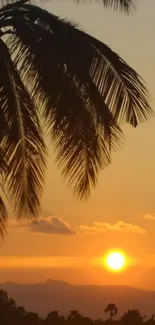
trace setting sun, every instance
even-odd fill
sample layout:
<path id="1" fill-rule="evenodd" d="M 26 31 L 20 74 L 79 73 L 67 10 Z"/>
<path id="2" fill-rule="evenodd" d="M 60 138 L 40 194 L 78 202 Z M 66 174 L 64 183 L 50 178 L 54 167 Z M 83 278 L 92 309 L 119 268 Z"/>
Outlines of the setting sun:
<path id="1" fill-rule="evenodd" d="M 126 258 L 124 254 L 124 253 L 118 251 L 114 251 L 109 253 L 108 253 L 105 258 L 105 263 L 106 267 L 107 267 L 112 271 L 123 271 L 123 270 L 125 267 L 126 262 Z"/>

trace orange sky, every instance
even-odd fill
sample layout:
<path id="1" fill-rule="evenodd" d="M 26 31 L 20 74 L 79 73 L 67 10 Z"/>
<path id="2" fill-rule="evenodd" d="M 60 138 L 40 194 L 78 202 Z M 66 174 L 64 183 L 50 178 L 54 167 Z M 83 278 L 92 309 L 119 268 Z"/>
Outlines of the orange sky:
<path id="1" fill-rule="evenodd" d="M 49 165 L 45 190 L 42 205 L 42 215 L 39 225 L 33 228 L 23 227 L 17 227 L 12 221 L 8 231 L 8 235 L 0 247 L 0 265 L 1 269 L 0 282 L 8 280 L 18 281 L 20 273 L 21 282 L 43 281 L 47 278 L 62 279 L 76 283 L 118 283 L 155 289 L 155 281 L 153 277 L 155 264 L 155 153 L 155 118 L 135 130 L 127 126 L 123 126 L 126 138 L 121 151 L 115 153 L 112 164 L 106 170 L 100 174 L 98 185 L 87 202 L 79 202 L 66 187 L 61 178 L 60 173 L 55 166 L 52 155 L 52 149 L 50 150 Z M 55 13 L 72 19 L 79 23 L 85 30 L 106 43 L 116 51 L 141 74 L 153 96 L 155 89 L 155 52 L 154 19 L 155 5 L 154 0 L 139 0 L 139 4 L 134 15 L 128 18 L 112 12 L 94 4 L 77 5 L 71 2 L 53 2 L 45 7 Z M 92 266 L 92 259 L 102 255 L 110 248 L 119 248 L 124 250 L 134 263 L 124 273 L 117 275 L 112 275 L 100 266 Z M 13 217 L 11 211 L 9 217 Z"/>

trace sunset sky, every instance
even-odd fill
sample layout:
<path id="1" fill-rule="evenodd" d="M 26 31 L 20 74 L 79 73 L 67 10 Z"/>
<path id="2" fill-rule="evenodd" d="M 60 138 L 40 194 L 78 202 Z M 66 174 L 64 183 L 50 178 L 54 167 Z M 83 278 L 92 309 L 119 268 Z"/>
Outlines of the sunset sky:
<path id="1" fill-rule="evenodd" d="M 61 175 L 54 162 L 51 149 L 49 158 L 45 189 L 42 204 L 42 214 L 38 225 L 20 227 L 15 224 L 12 212 L 10 212 L 10 225 L 5 241 L 0 244 L 0 266 L 1 270 L 0 281 L 35 282 L 44 281 L 48 278 L 63 280 L 78 284 L 88 283 L 95 284 L 124 284 L 149 289 L 155 289 L 155 279 L 153 279 L 155 270 L 155 118 L 152 119 L 135 130 L 128 126 L 124 125 L 125 140 L 121 150 L 114 154 L 112 164 L 104 171 L 100 172 L 98 186 L 92 190 L 91 197 L 85 202 L 79 202 L 61 179 Z M 128 62 L 144 79 L 151 93 L 155 98 L 155 38 L 154 34 L 155 24 L 154 20 L 155 6 L 155 0 L 138 0 L 137 5 L 137 10 L 134 15 L 129 17 L 104 9 L 101 5 L 85 3 L 80 5 L 67 1 L 55 1 L 45 6 L 48 10 L 62 17 L 66 17 L 80 24 L 86 31 L 107 44 Z M 129 264 L 125 271 L 118 274 L 110 273 L 99 261 L 99 257 L 103 256 L 110 249 L 122 249 L 129 258 Z M 155 102 L 152 98 L 152 106 L 155 107 Z"/>

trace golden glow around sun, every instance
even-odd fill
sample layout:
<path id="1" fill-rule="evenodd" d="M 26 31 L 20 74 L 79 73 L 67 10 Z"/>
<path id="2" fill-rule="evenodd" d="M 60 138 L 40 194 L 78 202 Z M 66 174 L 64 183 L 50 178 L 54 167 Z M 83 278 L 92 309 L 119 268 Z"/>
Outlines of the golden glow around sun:
<path id="1" fill-rule="evenodd" d="M 111 251 L 113 252 L 109 252 L 105 257 L 105 263 L 104 263 L 107 268 L 112 271 L 123 271 L 126 265 L 126 258 L 125 254 L 119 251 Z"/>

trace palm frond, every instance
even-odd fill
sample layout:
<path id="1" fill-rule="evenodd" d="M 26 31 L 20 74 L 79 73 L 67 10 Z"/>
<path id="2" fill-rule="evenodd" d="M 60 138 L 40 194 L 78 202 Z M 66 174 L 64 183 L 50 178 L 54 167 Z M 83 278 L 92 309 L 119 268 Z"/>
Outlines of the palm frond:
<path id="1" fill-rule="evenodd" d="M 48 123 L 52 137 L 56 144 L 58 164 L 62 167 L 63 173 L 68 178 L 69 184 L 75 183 L 75 190 L 81 198 L 90 191 L 91 184 L 96 184 L 98 170 L 110 163 L 111 151 L 119 146 L 121 136 L 121 132 L 118 126 L 118 122 L 127 122 L 134 126 L 148 119 L 152 113 L 148 100 L 148 94 L 143 82 L 138 74 L 124 61 L 106 45 L 76 28 L 71 24 L 35 6 L 25 5 L 17 11 L 12 23 L 15 33 L 9 40 L 8 45 L 12 52 L 16 51 L 15 65 L 20 66 L 20 73 L 25 84 L 41 108 L 44 117 Z"/>
<path id="2" fill-rule="evenodd" d="M 111 8 L 117 11 L 118 10 L 123 11 L 128 14 L 133 11 L 134 8 L 135 10 L 135 2 L 137 1 L 131 0 L 102 0 L 104 6 L 110 8 Z"/>
<path id="3" fill-rule="evenodd" d="M 126 122 L 130 124 L 135 127 L 140 123 L 144 122 L 152 116 L 153 112 L 150 106 L 149 101 L 149 94 L 143 81 L 141 77 L 122 59 L 106 45 L 92 38 L 92 44 L 97 50 L 97 54 L 95 60 L 94 65 L 91 71 L 91 75 L 94 82 L 99 89 L 101 93 L 105 98 L 107 104 L 115 119 L 119 123 Z"/>
<path id="4" fill-rule="evenodd" d="M 20 70 L 27 87 L 32 86 L 30 90 L 38 101 L 42 106 L 43 115 L 49 125 L 52 138 L 55 142 L 57 153 L 56 159 L 61 167 L 63 174 L 68 181 L 69 185 L 75 185 L 74 190 L 80 197 L 87 196 L 90 191 L 91 185 L 95 185 L 97 181 L 97 176 L 101 167 L 105 167 L 110 161 L 110 151 L 118 146 L 121 136 L 121 132 L 106 104 L 100 95 L 97 88 L 93 83 L 88 75 L 78 73 L 79 64 L 77 56 L 72 58 L 74 66 L 70 65 L 66 60 L 66 55 L 64 52 L 64 60 L 60 59 L 59 48 L 58 50 L 59 43 L 55 44 L 56 40 L 52 36 L 51 31 L 44 28 L 44 21 L 42 21 L 42 26 L 36 25 L 34 34 L 33 30 L 34 26 L 26 22 L 23 25 L 23 16 L 21 22 L 20 18 L 17 25 L 17 18 L 16 21 L 16 36 L 12 36 L 9 41 L 12 51 L 16 51 L 16 56 L 15 63 L 20 66 Z M 75 59 L 78 65 L 75 68 Z M 80 61 L 82 56 L 79 56 Z M 34 79 L 36 84 L 34 86 Z"/>
<path id="5" fill-rule="evenodd" d="M 100 169 L 105 167 L 111 162 L 110 151 L 110 145 L 113 144 L 113 135 L 117 145 L 120 139 L 121 133 L 118 126 L 115 124 L 111 115 L 109 115 L 109 119 L 107 122 L 107 128 L 105 128 L 101 120 L 97 120 L 94 113 L 95 109 L 93 102 L 88 103 L 88 95 L 81 86 L 78 90 L 74 85 L 71 78 L 70 83 L 65 82 L 63 90 L 55 106 L 55 113 L 53 110 L 53 115 L 51 121 L 53 120 L 53 127 L 51 131 L 52 138 L 55 140 L 58 166 L 62 168 L 63 175 L 67 178 L 69 185 L 74 185 L 74 192 L 81 198 L 86 197 L 90 194 L 90 190 L 92 186 L 96 185 Z"/>
<path id="6" fill-rule="evenodd" d="M 4 42 L 0 39 L 0 89 L 1 111 L 2 116 L 7 125 L 7 129 L 3 124 L 3 129 L 5 132 L 2 143 L 2 148 L 5 153 L 5 157 L 10 169 L 6 174 L 6 180 L 14 205 L 16 211 L 19 218 L 24 216 L 28 217 L 37 216 L 40 203 L 40 195 L 42 188 L 44 178 L 45 158 L 45 146 L 41 128 L 34 103 L 20 79 L 19 75 L 10 57 L 7 47 Z"/>
<path id="7" fill-rule="evenodd" d="M 7 218 L 8 216 L 6 207 L 3 200 L 1 196 L 0 197 L 0 237 L 3 238 L 6 231 L 6 226 Z"/>
<path id="8" fill-rule="evenodd" d="M 120 10 L 118 11 L 124 12 L 128 14 L 134 10 L 135 8 L 135 4 L 136 0 L 101 0 L 100 2 L 102 3 L 104 7 L 114 9 L 115 11 Z M 44 4 L 49 2 L 52 0 L 17 0 L 19 1 L 13 0 L 1 0 L 1 5 L 2 9 L 6 4 L 8 7 L 7 9 L 11 8 L 10 7 L 10 5 L 14 4 L 14 7 L 20 6 L 26 2 L 28 2 L 32 4 Z M 98 3 L 98 0 L 97 1 Z"/>
<path id="9" fill-rule="evenodd" d="M 152 113 L 148 100 L 149 96 L 146 88 L 142 79 L 124 60 L 120 58 L 118 54 L 112 51 L 108 46 L 76 28 L 71 24 L 59 19 L 55 16 L 50 14 L 46 11 L 31 5 L 26 5 L 19 12 L 23 17 L 23 15 L 33 22 L 32 29 L 35 33 L 40 46 L 47 47 L 47 51 L 51 56 L 51 60 L 56 59 L 58 63 L 65 67 L 69 73 L 76 75 L 79 79 L 83 78 L 87 84 L 90 91 L 90 79 L 92 88 L 92 81 L 115 118 L 119 122 L 127 122 L 134 126 L 136 126 L 150 117 Z M 16 31 L 18 34 L 20 25 L 18 25 L 18 31 L 16 27 Z"/>
<path id="10" fill-rule="evenodd" d="M 3 149 L 2 148 L 1 146 L 0 149 L 0 172 L 1 176 L 7 172 L 11 170 L 10 169 L 6 160 L 5 154 Z M 0 137 L 1 141 L 0 142 L 1 144 L 3 140 L 1 136 Z M 0 124 L 2 125 L 2 129 L 3 127 L 2 123 L 1 123 Z M 0 132 L 1 134 L 1 130 Z M 2 122 L 2 119 L 1 121 Z"/>

